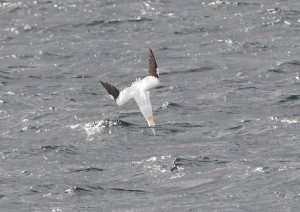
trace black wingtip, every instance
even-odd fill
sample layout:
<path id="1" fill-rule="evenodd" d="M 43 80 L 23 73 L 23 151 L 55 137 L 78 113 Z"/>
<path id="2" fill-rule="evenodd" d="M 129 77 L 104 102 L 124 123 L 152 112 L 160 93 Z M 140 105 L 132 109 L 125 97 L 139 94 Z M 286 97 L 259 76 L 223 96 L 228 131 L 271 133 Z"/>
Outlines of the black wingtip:
<path id="1" fill-rule="evenodd" d="M 100 80 L 99 81 L 109 94 L 110 95 L 112 96 L 115 101 L 116 101 L 116 100 L 118 97 L 120 92 L 119 91 L 116 87 L 112 85 L 107 82 L 104 82 Z"/>
<path id="2" fill-rule="evenodd" d="M 100 84 L 108 91 L 107 89 L 108 85 L 108 83 L 106 82 L 102 82 L 104 81 L 99 80 Z"/>
<path id="3" fill-rule="evenodd" d="M 148 71 L 150 75 L 155 77 L 158 78 L 159 78 L 159 76 L 157 70 L 157 66 L 158 68 L 154 54 L 151 48 L 149 48 L 150 53 L 149 58 L 149 69 Z"/>
<path id="4" fill-rule="evenodd" d="M 153 52 L 151 48 L 149 48 L 150 54 L 153 55 Z"/>

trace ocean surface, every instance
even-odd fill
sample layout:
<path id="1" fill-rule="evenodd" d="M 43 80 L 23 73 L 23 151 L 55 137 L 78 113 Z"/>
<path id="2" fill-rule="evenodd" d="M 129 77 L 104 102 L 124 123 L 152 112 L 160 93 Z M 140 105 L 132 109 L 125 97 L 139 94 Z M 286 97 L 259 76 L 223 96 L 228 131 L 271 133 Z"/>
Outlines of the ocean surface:
<path id="1" fill-rule="evenodd" d="M 272 212 L 299 211 L 300 204 L 300 0 L 201 0 L 143 0 L 101 0 L 0 0 L 0 211 L 207 211 L 268 211 Z M 154 51 L 160 74 L 160 86 L 150 91 L 156 127 L 156 137 L 152 133 L 135 102 L 131 101 L 119 108 L 98 81 L 108 81 L 120 89 L 127 88 L 135 78 L 147 76 L 149 48 Z"/>

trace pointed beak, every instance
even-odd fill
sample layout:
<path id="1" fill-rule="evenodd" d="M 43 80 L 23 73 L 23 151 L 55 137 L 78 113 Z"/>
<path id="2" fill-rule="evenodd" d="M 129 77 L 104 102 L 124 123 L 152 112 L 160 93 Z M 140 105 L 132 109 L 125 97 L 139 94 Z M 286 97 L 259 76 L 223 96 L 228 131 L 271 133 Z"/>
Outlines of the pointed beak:
<path id="1" fill-rule="evenodd" d="M 155 126 L 155 125 L 154 121 L 153 116 L 147 116 L 146 119 L 148 123 L 149 127 L 151 127 L 151 128 Z"/>
<path id="2" fill-rule="evenodd" d="M 156 133 L 154 127 L 151 127 L 151 129 L 154 135 L 156 136 Z"/>

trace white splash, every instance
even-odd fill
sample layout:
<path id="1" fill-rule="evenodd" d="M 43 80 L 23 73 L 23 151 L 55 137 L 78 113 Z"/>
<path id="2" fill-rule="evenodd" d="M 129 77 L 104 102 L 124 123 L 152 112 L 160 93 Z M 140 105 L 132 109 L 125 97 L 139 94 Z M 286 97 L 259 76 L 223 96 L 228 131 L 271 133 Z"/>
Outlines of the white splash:
<path id="1" fill-rule="evenodd" d="M 105 132 L 105 131 L 113 126 L 115 126 L 119 123 L 118 122 L 117 120 L 99 120 L 101 121 L 87 122 L 89 123 L 71 125 L 65 126 L 70 129 L 75 129 L 79 128 L 84 129 L 87 134 L 87 138 L 89 141 L 93 140 L 92 136 L 96 134 Z M 111 133 L 110 129 L 107 133 Z"/>

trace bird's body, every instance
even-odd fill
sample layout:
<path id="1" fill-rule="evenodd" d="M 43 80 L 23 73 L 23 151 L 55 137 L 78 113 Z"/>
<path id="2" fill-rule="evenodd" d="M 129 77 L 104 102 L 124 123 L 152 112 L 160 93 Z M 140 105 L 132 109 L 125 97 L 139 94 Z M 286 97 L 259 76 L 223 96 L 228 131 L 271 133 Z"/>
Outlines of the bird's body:
<path id="1" fill-rule="evenodd" d="M 103 86 L 112 97 L 119 106 L 123 105 L 128 101 L 133 98 L 139 107 L 148 124 L 152 129 L 155 135 L 155 132 L 153 128 L 155 124 L 152 112 L 152 106 L 150 100 L 150 94 L 149 90 L 159 85 L 159 74 L 157 70 L 157 66 L 155 58 L 153 53 L 150 48 L 149 65 L 149 71 L 150 76 L 147 76 L 141 80 L 140 77 L 133 82 L 131 86 L 124 89 L 120 92 L 116 87 L 106 82 L 100 81 Z"/>

